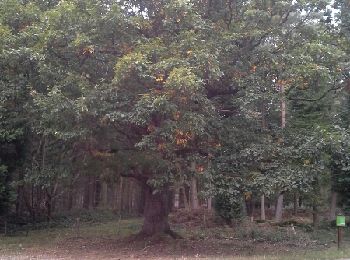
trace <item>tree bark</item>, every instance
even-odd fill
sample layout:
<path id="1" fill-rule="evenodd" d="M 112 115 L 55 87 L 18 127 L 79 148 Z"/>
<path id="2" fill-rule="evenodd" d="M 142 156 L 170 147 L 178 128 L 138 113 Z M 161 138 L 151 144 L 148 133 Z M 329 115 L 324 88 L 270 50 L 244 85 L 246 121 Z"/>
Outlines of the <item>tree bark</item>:
<path id="1" fill-rule="evenodd" d="M 67 202 L 66 209 L 69 211 L 71 211 L 73 207 L 73 188 L 70 186 L 68 190 L 67 198 Z"/>
<path id="2" fill-rule="evenodd" d="M 84 209 L 89 209 L 91 202 L 90 204 L 91 199 L 90 194 L 90 186 L 91 176 L 86 176 L 88 177 L 85 177 L 84 189 L 83 206 Z"/>
<path id="3" fill-rule="evenodd" d="M 265 210 L 265 196 L 263 195 L 261 195 L 261 215 L 260 219 L 263 221 L 267 220 L 266 219 Z"/>
<path id="4" fill-rule="evenodd" d="M 145 197 L 144 218 L 144 222 L 142 228 L 141 234 L 145 235 L 150 236 L 154 235 L 158 233 L 170 233 L 170 227 L 168 221 L 169 208 L 168 207 L 168 197 L 166 191 L 161 191 L 154 193 L 151 187 L 145 184 Z"/>
<path id="5" fill-rule="evenodd" d="M 337 192 L 333 191 L 332 190 L 331 198 L 331 202 L 329 216 L 329 221 L 335 220 L 336 218 L 336 213 L 337 197 Z"/>
<path id="6" fill-rule="evenodd" d="M 284 94 L 285 90 L 283 85 L 280 86 L 281 100 L 281 128 L 284 129 L 286 125 L 286 102 Z"/>
<path id="7" fill-rule="evenodd" d="M 278 197 L 276 206 L 275 215 L 275 221 L 277 222 L 281 222 L 283 213 L 283 200 L 284 196 L 283 193 L 280 193 Z"/>
<path id="8" fill-rule="evenodd" d="M 16 204 L 15 209 L 17 219 L 19 216 L 23 215 L 22 203 L 23 197 L 23 192 L 24 188 L 22 184 L 20 185 L 18 185 L 17 190 Z M 24 179 L 20 177 L 20 180 Z"/>
<path id="9" fill-rule="evenodd" d="M 266 114 L 265 101 L 263 98 L 261 105 L 262 124 L 262 129 L 265 130 L 267 129 Z M 260 218 L 263 222 L 264 221 L 266 220 L 265 209 L 265 196 L 263 193 L 261 196 L 260 214 Z"/>
<path id="10" fill-rule="evenodd" d="M 319 225 L 319 219 L 318 208 L 316 204 L 314 204 L 313 207 L 313 215 L 312 213 L 313 217 L 313 226 L 316 227 Z"/>
<path id="11" fill-rule="evenodd" d="M 284 85 L 282 84 L 280 85 L 281 101 L 281 128 L 284 129 L 286 125 L 286 103 L 285 96 L 284 91 L 285 93 Z M 283 210 L 283 199 L 284 197 L 283 192 L 281 192 L 278 197 L 275 214 L 275 220 L 276 222 L 280 222 L 282 220 Z"/>
<path id="12" fill-rule="evenodd" d="M 128 203 L 129 213 L 132 217 L 134 214 L 134 199 L 135 191 L 134 182 L 131 180 L 129 180 L 129 186 L 128 199 Z"/>
<path id="13" fill-rule="evenodd" d="M 108 206 L 108 184 L 104 181 L 102 181 L 101 186 L 101 205 L 103 208 L 107 208 Z"/>
<path id="14" fill-rule="evenodd" d="M 93 207 L 94 209 L 100 206 L 101 198 L 101 181 L 99 177 L 94 177 L 93 182 Z"/>
<path id="15" fill-rule="evenodd" d="M 210 211 L 212 210 L 212 197 L 209 197 L 207 200 L 207 210 Z"/>
<path id="16" fill-rule="evenodd" d="M 251 195 L 250 197 L 245 199 L 246 210 L 247 214 L 249 217 L 251 222 L 255 221 L 254 220 L 253 213 L 253 199 Z"/>
<path id="17" fill-rule="evenodd" d="M 180 189 L 179 187 L 175 187 L 174 192 L 174 207 L 175 209 L 179 209 L 180 195 Z"/>
<path id="18" fill-rule="evenodd" d="M 48 190 L 47 188 L 46 191 L 46 209 L 47 213 L 46 211 L 47 222 L 50 222 L 52 217 L 52 197 L 49 191 Z"/>
<path id="19" fill-rule="evenodd" d="M 294 202 L 293 209 L 293 214 L 296 215 L 297 215 L 298 207 L 298 196 L 296 192 L 294 194 L 294 200 L 293 204 Z"/>
<path id="20" fill-rule="evenodd" d="M 188 199 L 186 194 L 186 190 L 184 186 L 181 187 L 183 188 L 180 188 L 182 192 L 183 196 L 184 204 L 185 209 L 188 210 L 189 210 L 189 204 Z"/>
<path id="21" fill-rule="evenodd" d="M 116 207 L 117 209 L 119 214 L 121 214 L 123 210 L 123 187 L 125 186 L 124 183 L 124 178 L 122 177 L 120 177 L 119 182 L 119 187 L 116 187 L 117 191 L 116 194 L 117 192 L 116 198 L 117 196 L 117 207 Z"/>
<path id="22" fill-rule="evenodd" d="M 191 187 L 190 191 L 191 195 L 191 208 L 195 210 L 198 209 L 199 209 L 198 191 L 197 188 L 197 181 L 195 177 L 193 177 L 191 181 Z"/>

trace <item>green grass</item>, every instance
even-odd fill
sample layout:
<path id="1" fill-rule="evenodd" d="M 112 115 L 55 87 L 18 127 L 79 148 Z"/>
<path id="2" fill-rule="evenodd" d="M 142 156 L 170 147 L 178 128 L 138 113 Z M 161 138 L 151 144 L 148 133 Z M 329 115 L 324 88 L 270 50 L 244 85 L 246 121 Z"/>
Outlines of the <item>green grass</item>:
<path id="1" fill-rule="evenodd" d="M 116 221 L 110 221 L 103 223 L 81 223 L 78 233 L 76 226 L 66 227 L 58 227 L 34 230 L 30 230 L 27 237 L 23 231 L 10 236 L 0 236 L 0 252 L 3 250 L 14 250 L 31 247 L 49 247 L 54 245 L 58 242 L 65 239 L 75 237 L 94 238 L 98 237 L 111 238 L 119 237 L 120 238 L 137 233 L 141 225 L 141 219 L 133 218 L 135 219 L 131 219 Z"/>
<path id="2" fill-rule="evenodd" d="M 81 224 L 79 234 L 75 226 L 65 227 L 56 227 L 45 229 L 39 229 L 30 231 L 27 237 L 23 232 L 16 233 L 14 236 L 0 236 L 0 256 L 3 253 L 15 253 L 28 248 L 35 248 L 43 250 L 53 248 L 57 243 L 66 239 L 79 236 L 85 239 L 104 238 L 122 238 L 136 233 L 140 230 L 142 221 L 137 217 L 132 219 L 106 221 L 102 223 L 86 222 Z M 350 258 L 350 244 L 349 229 L 347 231 L 342 250 L 338 250 L 335 242 L 336 236 L 336 229 L 329 229 L 327 230 L 317 230 L 310 233 L 309 234 L 311 240 L 316 240 L 320 243 L 327 243 L 328 248 L 322 249 L 317 249 L 313 248 L 307 249 L 301 249 L 297 247 L 290 247 L 287 252 L 282 243 L 279 247 L 281 250 L 269 255 L 265 255 L 260 251 L 254 252 L 254 245 L 248 256 L 235 256 L 234 259 L 241 260 L 260 260 L 264 259 L 277 260 L 300 260 L 305 259 L 324 260 L 341 259 Z M 225 240 L 234 236 L 243 241 L 246 239 L 239 234 L 233 234 L 232 229 L 221 227 L 207 229 L 191 228 L 183 229 L 177 229 L 187 240 L 199 240 L 212 238 Z M 255 236 L 264 238 L 266 242 L 270 243 L 281 242 L 282 237 L 274 241 L 269 238 L 274 235 L 269 230 L 269 233 L 254 233 Z M 218 258 L 207 258 L 210 259 L 220 259 Z"/>
<path id="3" fill-rule="evenodd" d="M 243 256 L 235 258 L 233 259 L 242 260 L 260 260 L 264 259 L 275 260 L 332 260 L 349 258 L 350 256 L 350 249 L 344 249 L 339 250 L 335 247 L 332 247 L 332 248 L 324 250 L 314 251 L 310 250 L 312 251 L 294 252 L 286 253 L 275 255 L 262 255 L 249 257 Z"/>

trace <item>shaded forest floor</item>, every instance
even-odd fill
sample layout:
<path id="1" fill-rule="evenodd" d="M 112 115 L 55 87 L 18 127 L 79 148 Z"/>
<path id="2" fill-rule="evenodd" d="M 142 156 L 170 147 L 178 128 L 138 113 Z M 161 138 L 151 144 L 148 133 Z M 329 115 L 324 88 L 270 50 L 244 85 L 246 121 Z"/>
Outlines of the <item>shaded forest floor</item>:
<path id="1" fill-rule="evenodd" d="M 342 250 L 337 250 L 336 243 L 336 232 L 335 228 L 315 230 L 307 230 L 302 226 L 298 226 L 293 230 L 289 225 L 282 227 L 265 223 L 257 224 L 245 223 L 233 228 L 221 225 L 214 225 L 209 218 L 201 224 L 196 222 L 196 216 L 189 216 L 184 220 L 178 221 L 179 217 L 175 215 L 171 219 L 173 228 L 185 238 L 176 241 L 167 237 L 156 237 L 143 241 L 136 241 L 131 239 L 129 235 L 136 234 L 141 226 L 141 218 L 110 221 L 99 223 L 85 222 L 80 224 L 79 232 L 76 226 L 50 228 L 33 230 L 26 236 L 25 232 L 18 232 L 10 236 L 0 236 L 0 259 L 125 259 L 129 258 L 140 259 L 194 259 L 198 258 L 219 259 L 239 259 L 244 260 L 265 259 L 339 259 L 350 258 L 350 231 L 346 229 L 345 240 Z"/>

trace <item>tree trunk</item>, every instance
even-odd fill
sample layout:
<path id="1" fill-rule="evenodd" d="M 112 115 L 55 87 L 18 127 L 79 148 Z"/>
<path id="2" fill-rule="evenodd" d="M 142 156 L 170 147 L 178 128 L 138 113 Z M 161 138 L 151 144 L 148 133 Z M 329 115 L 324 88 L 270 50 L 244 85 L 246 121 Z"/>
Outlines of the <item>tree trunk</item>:
<path id="1" fill-rule="evenodd" d="M 313 226 L 316 227 L 319 225 L 319 221 L 318 208 L 316 204 L 314 204 L 313 207 L 313 215 L 312 213 L 313 217 Z"/>
<path id="2" fill-rule="evenodd" d="M 175 187 L 174 192 L 174 207 L 175 209 L 179 209 L 180 195 L 180 189 L 179 187 Z"/>
<path id="3" fill-rule="evenodd" d="M 297 215 L 298 207 L 298 196 L 296 192 L 294 194 L 294 200 L 293 204 L 294 202 L 293 209 L 293 214 L 296 215 Z"/>
<path id="4" fill-rule="evenodd" d="M 94 177 L 93 184 L 93 207 L 94 209 L 100 206 L 101 198 L 101 181 L 99 177 Z"/>
<path id="5" fill-rule="evenodd" d="M 286 125 L 286 102 L 284 94 L 285 91 L 284 86 L 283 84 L 280 85 L 281 101 L 281 128 L 284 129 Z M 281 192 L 278 197 L 275 214 L 275 220 L 276 222 L 280 222 L 282 220 L 283 210 L 283 192 Z"/>
<path id="6" fill-rule="evenodd" d="M 212 197 L 209 197 L 207 200 L 207 210 L 210 211 L 212 210 Z"/>
<path id="7" fill-rule="evenodd" d="M 71 211 L 73 207 L 73 188 L 71 187 L 70 186 L 68 191 L 67 198 L 67 204 L 66 209 L 69 211 Z"/>
<path id="8" fill-rule="evenodd" d="M 122 199 L 122 205 L 123 212 L 126 212 L 128 216 L 129 215 L 130 215 L 129 201 L 130 193 L 130 181 L 128 177 L 126 180 L 125 178 L 125 184 L 123 188 Z"/>
<path id="9" fill-rule="evenodd" d="M 266 219 L 265 210 L 265 196 L 263 195 L 261 195 L 261 215 L 260 219 L 263 221 L 267 220 Z"/>
<path id="10" fill-rule="evenodd" d="M 90 195 L 90 186 L 91 176 L 86 176 L 88 177 L 85 177 L 84 189 L 83 206 L 84 209 L 89 209 L 90 205 L 91 198 Z"/>
<path id="11" fill-rule="evenodd" d="M 122 177 L 120 177 L 119 182 L 119 187 L 115 187 L 116 189 L 116 195 L 117 203 L 116 201 L 117 206 L 116 207 L 117 209 L 119 214 L 121 214 L 123 210 L 123 187 L 125 186 L 124 183 L 124 178 Z"/>
<path id="12" fill-rule="evenodd" d="M 249 216 L 251 222 L 255 221 L 254 220 L 253 215 L 253 199 L 251 195 L 250 197 L 246 198 L 245 201 L 247 215 Z"/>
<path id="13" fill-rule="evenodd" d="M 147 185 L 146 184 L 145 193 L 144 221 L 142 229 L 141 234 L 145 235 L 150 236 L 154 235 L 158 233 L 170 233 L 170 227 L 168 221 L 169 208 L 168 207 L 168 197 L 166 191 L 160 191 L 153 194 L 152 188 Z"/>
<path id="14" fill-rule="evenodd" d="M 184 204 L 185 209 L 189 210 L 189 204 L 188 199 L 186 194 L 186 190 L 184 186 L 181 188 L 183 196 Z"/>
<path id="15" fill-rule="evenodd" d="M 100 203 L 103 208 L 108 208 L 108 186 L 107 182 L 103 181 L 102 180 L 101 187 L 101 203 Z"/>
<path id="16" fill-rule="evenodd" d="M 329 216 L 329 221 L 332 221 L 336 219 L 336 212 L 337 196 L 337 192 L 332 191 L 331 198 L 331 202 Z"/>
<path id="17" fill-rule="evenodd" d="M 198 209 L 199 209 L 198 192 L 197 187 L 197 181 L 195 177 L 193 177 L 191 181 L 191 187 L 190 191 L 191 197 L 191 208 L 195 210 Z"/>
<path id="18" fill-rule="evenodd" d="M 129 184 L 128 201 L 129 214 L 132 216 L 133 216 L 135 211 L 134 202 L 135 193 L 135 189 L 134 185 L 135 186 L 133 181 L 129 179 L 130 183 Z"/>
<path id="19" fill-rule="evenodd" d="M 52 197 L 49 191 L 46 188 L 46 209 L 47 213 L 46 211 L 47 222 L 51 222 L 50 221 L 52 217 Z"/>
<path id="20" fill-rule="evenodd" d="M 14 212 L 16 212 L 16 216 L 17 218 L 22 215 L 23 215 L 22 203 L 23 197 L 23 189 L 24 189 L 23 185 L 18 185 L 17 189 L 16 204 L 16 208 L 15 206 L 16 211 Z M 19 179 L 22 180 L 22 178 Z"/>
<path id="21" fill-rule="evenodd" d="M 278 197 L 276 206 L 275 215 L 275 220 L 276 222 L 280 222 L 282 220 L 283 208 L 283 200 L 284 196 L 283 193 L 280 193 Z"/>
<path id="22" fill-rule="evenodd" d="M 283 85 L 280 86 L 281 100 L 281 128 L 284 129 L 286 125 L 286 101 L 284 95 L 285 90 Z"/>
<path id="23" fill-rule="evenodd" d="M 262 129 L 265 130 L 267 129 L 266 112 L 265 101 L 263 98 L 261 105 L 262 124 Z M 263 194 L 261 195 L 260 216 L 260 220 L 264 221 L 266 220 L 265 209 L 265 195 Z"/>

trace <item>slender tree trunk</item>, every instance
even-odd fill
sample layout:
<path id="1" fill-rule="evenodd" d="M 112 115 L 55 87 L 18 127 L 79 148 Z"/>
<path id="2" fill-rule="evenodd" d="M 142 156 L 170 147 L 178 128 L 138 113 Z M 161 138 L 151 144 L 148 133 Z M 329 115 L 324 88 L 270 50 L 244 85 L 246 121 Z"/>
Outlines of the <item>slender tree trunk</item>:
<path id="1" fill-rule="evenodd" d="M 283 214 L 283 201 L 284 197 L 283 193 L 280 193 L 278 196 L 276 207 L 275 214 L 275 221 L 277 222 L 281 222 Z"/>
<path id="2" fill-rule="evenodd" d="M 337 192 L 333 191 L 332 190 L 331 198 L 331 202 L 329 216 L 329 220 L 332 221 L 336 219 L 336 213 L 337 197 Z"/>
<path id="3" fill-rule="evenodd" d="M 293 213 L 296 217 L 297 214 L 298 208 L 298 196 L 296 192 L 294 192 L 293 201 L 294 199 L 293 204 Z"/>
<path id="4" fill-rule="evenodd" d="M 20 185 L 18 185 L 17 190 L 16 205 L 15 209 L 16 207 L 16 216 L 17 218 L 22 215 L 23 212 L 22 207 L 23 193 L 23 189 L 24 189 L 22 184 Z M 22 178 L 19 179 L 22 180 Z"/>
<path id="5" fill-rule="evenodd" d="M 246 208 L 247 215 L 250 217 L 250 221 L 253 222 L 254 220 L 254 215 L 253 217 L 254 211 L 254 205 L 253 198 L 254 197 L 250 196 L 251 197 L 245 200 Z"/>
<path id="6" fill-rule="evenodd" d="M 90 205 L 91 198 L 90 197 L 90 186 L 91 176 L 89 176 L 85 177 L 86 180 L 84 184 L 84 191 L 83 204 L 83 208 L 85 209 L 89 209 Z"/>
<path id="7" fill-rule="evenodd" d="M 100 206 L 101 198 L 101 181 L 99 177 L 94 177 L 93 188 L 94 193 L 93 196 L 94 199 L 93 208 L 96 208 Z"/>
<path id="8" fill-rule="evenodd" d="M 284 95 L 284 85 L 282 84 L 280 85 L 281 101 L 281 128 L 284 129 L 286 125 L 286 103 Z M 277 202 L 275 214 L 275 220 L 276 222 L 280 222 L 282 220 L 283 212 L 283 196 L 284 198 L 283 192 L 280 192 Z"/>
<path id="9" fill-rule="evenodd" d="M 27 208 L 31 215 L 32 220 L 33 224 L 36 220 L 36 214 L 35 197 L 35 187 L 33 183 L 32 182 L 30 189 L 31 189 L 30 194 L 31 194 L 30 199 L 30 203 L 28 200 Z M 28 196 L 23 196 L 26 201 L 27 197 Z"/>
<path id="10" fill-rule="evenodd" d="M 262 195 L 261 196 L 261 206 L 260 211 L 261 209 L 261 215 L 260 219 L 263 221 L 267 220 L 266 219 L 265 210 L 265 198 L 264 194 Z"/>
<path id="11" fill-rule="evenodd" d="M 316 204 L 314 204 L 313 207 L 313 215 L 312 213 L 313 217 L 313 226 L 316 227 L 319 225 L 319 219 L 318 208 Z"/>
<path id="12" fill-rule="evenodd" d="M 284 129 L 286 125 L 286 101 L 284 95 L 285 90 L 283 85 L 280 86 L 281 100 L 281 128 Z"/>
<path id="13" fill-rule="evenodd" d="M 139 215 L 143 215 L 144 211 L 145 199 L 145 187 L 144 185 L 140 185 L 139 188 L 140 190 L 139 205 L 138 211 Z"/>
<path id="14" fill-rule="evenodd" d="M 262 100 L 261 108 L 262 122 L 262 129 L 265 130 L 266 130 L 267 126 L 266 117 L 266 113 L 265 100 Z M 265 196 L 263 193 L 261 196 L 260 214 L 260 218 L 263 222 L 264 221 L 266 220 L 265 209 Z"/>
<path id="15" fill-rule="evenodd" d="M 134 214 L 134 198 L 135 190 L 134 183 L 133 181 L 129 179 L 130 183 L 129 184 L 128 201 L 129 214 L 133 216 Z"/>
<path id="16" fill-rule="evenodd" d="M 191 197 L 191 208 L 195 210 L 198 209 L 199 209 L 198 192 L 197 187 L 197 181 L 195 177 L 193 177 L 191 181 L 191 187 L 190 191 Z"/>
<path id="17" fill-rule="evenodd" d="M 28 196 L 23 196 L 23 198 L 25 205 L 27 209 L 30 214 L 32 221 L 34 222 L 36 221 L 36 217 L 35 210 L 33 206 L 33 200 L 34 200 L 33 198 L 34 194 L 33 189 L 33 185 L 31 185 L 31 198 L 28 198 Z"/>
<path id="18" fill-rule="evenodd" d="M 175 209 L 179 209 L 180 195 L 180 189 L 177 185 L 174 190 L 174 207 Z"/>
<path id="19" fill-rule="evenodd" d="M 117 209 L 120 214 L 123 212 L 123 192 L 124 182 L 124 178 L 122 177 L 120 177 L 119 183 L 119 187 L 116 187 L 117 191 Z"/>
<path id="20" fill-rule="evenodd" d="M 209 197 L 207 200 L 207 210 L 210 211 L 212 210 L 212 197 Z"/>
<path id="21" fill-rule="evenodd" d="M 73 187 L 69 187 L 67 198 L 67 205 L 66 209 L 69 211 L 72 210 L 73 204 Z"/>
<path id="22" fill-rule="evenodd" d="M 113 206 L 112 206 L 114 211 L 118 211 L 118 189 L 117 182 L 114 182 L 113 185 Z"/>
<path id="23" fill-rule="evenodd" d="M 186 194 L 186 190 L 184 186 L 183 185 L 181 189 L 182 193 L 184 202 L 185 209 L 189 210 L 189 204 L 188 199 Z"/>
<path id="24" fill-rule="evenodd" d="M 124 213 L 130 214 L 130 211 L 128 207 L 129 206 L 128 202 L 129 192 L 129 180 L 127 177 L 124 181 L 123 189 L 122 194 L 122 212 L 126 212 Z"/>
<path id="25" fill-rule="evenodd" d="M 261 107 L 261 117 L 262 129 L 266 130 L 267 127 L 266 116 L 265 100 L 262 100 Z"/>
<path id="26" fill-rule="evenodd" d="M 47 218 L 47 222 L 51 222 L 50 221 L 52 217 L 52 197 L 49 191 L 46 188 L 46 202 Z"/>
<path id="27" fill-rule="evenodd" d="M 108 206 L 108 184 L 104 181 L 102 181 L 101 186 L 101 206 L 103 206 L 105 208 L 109 207 Z"/>

